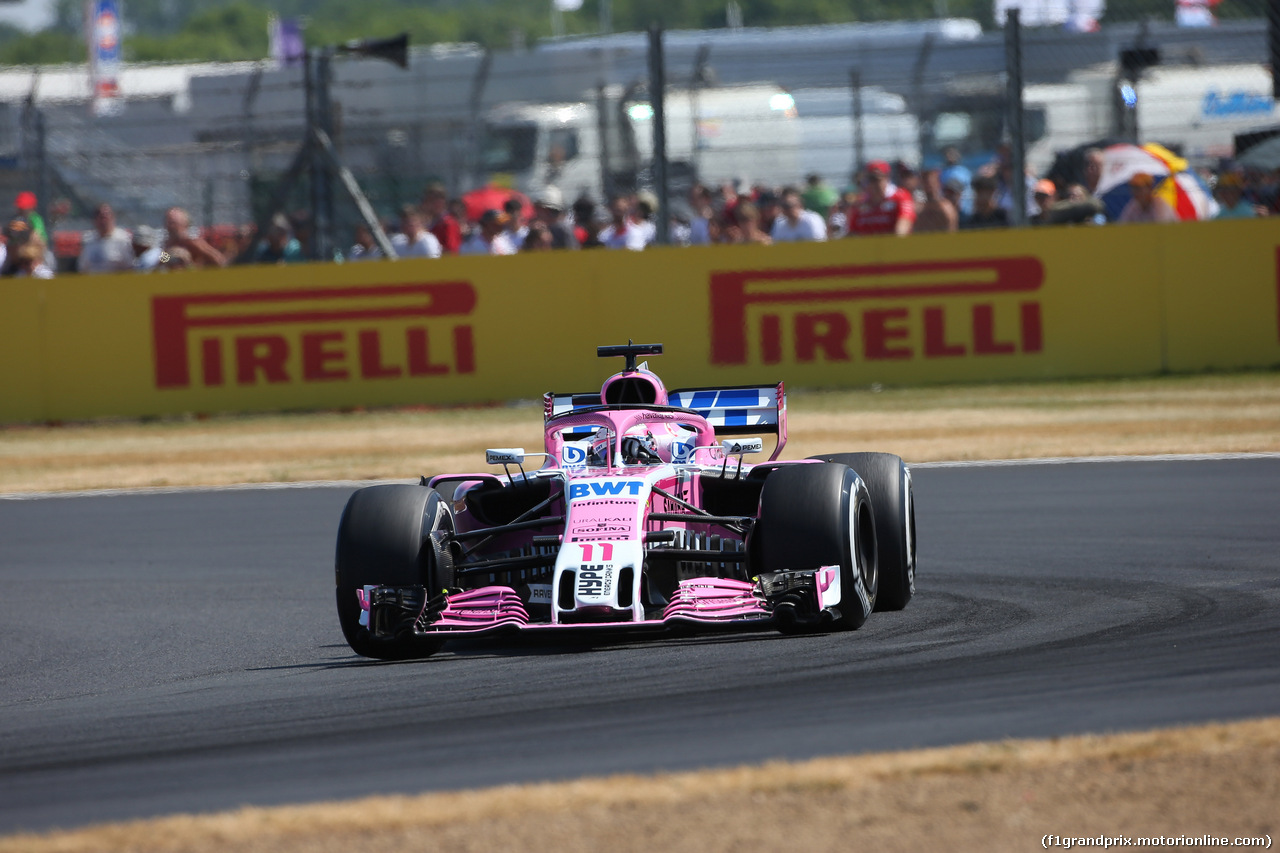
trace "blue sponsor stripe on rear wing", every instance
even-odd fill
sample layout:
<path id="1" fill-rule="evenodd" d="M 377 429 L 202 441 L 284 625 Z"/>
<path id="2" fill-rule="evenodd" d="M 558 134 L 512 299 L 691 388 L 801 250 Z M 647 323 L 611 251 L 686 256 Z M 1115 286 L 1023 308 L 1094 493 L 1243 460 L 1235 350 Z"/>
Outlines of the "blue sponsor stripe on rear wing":
<path id="1" fill-rule="evenodd" d="M 784 382 L 777 385 L 679 389 L 668 393 L 668 405 L 694 411 L 706 419 L 719 435 L 758 435 L 771 434 L 777 436 L 777 445 L 771 459 L 777 459 L 787 438 L 786 401 Z M 544 421 L 577 410 L 602 405 L 599 392 L 579 393 L 548 393 L 544 395 Z M 590 428 L 575 432 L 591 432 Z"/>
<path id="2" fill-rule="evenodd" d="M 775 385 L 714 388 L 698 388 L 680 389 L 669 392 L 670 405 L 693 410 L 706 419 L 719 435 L 753 435 L 772 434 L 776 436 L 778 443 L 772 458 L 776 459 L 786 441 L 786 400 L 784 384 L 780 382 Z"/>

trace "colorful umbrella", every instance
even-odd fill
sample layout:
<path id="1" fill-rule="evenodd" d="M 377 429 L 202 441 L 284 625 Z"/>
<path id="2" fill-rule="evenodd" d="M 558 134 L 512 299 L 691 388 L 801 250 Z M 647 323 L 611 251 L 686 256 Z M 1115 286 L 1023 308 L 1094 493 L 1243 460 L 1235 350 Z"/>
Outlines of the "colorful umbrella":
<path id="1" fill-rule="evenodd" d="M 1210 190 L 1194 172 L 1188 170 L 1187 161 L 1159 145 L 1153 143 L 1141 146 L 1125 144 L 1108 146 L 1103 153 L 1103 173 L 1095 192 L 1106 206 L 1108 218 L 1115 220 L 1132 197 L 1128 183 L 1135 174 L 1144 173 L 1155 177 L 1155 194 L 1166 201 L 1177 213 L 1182 220 L 1211 219 L 1219 208 Z"/>
<path id="2" fill-rule="evenodd" d="M 512 189 L 490 184 L 467 193 L 461 197 L 466 207 L 468 219 L 474 222 L 479 220 L 485 211 L 491 209 L 502 211 L 504 203 L 512 198 L 520 199 L 525 218 L 531 218 L 533 213 L 532 205 L 526 196 Z"/>

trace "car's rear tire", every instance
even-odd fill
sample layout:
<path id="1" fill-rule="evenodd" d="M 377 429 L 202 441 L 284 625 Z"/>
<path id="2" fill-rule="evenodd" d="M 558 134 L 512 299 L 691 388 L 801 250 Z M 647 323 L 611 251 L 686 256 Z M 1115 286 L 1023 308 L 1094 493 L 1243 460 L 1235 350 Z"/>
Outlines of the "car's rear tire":
<path id="1" fill-rule="evenodd" d="M 806 464 L 781 466 L 768 475 L 761 492 L 759 520 L 752 534 L 753 567 L 757 571 L 800 570 L 840 565 L 841 595 L 835 627 L 848 630 L 860 627 L 874 608 L 879 583 L 873 510 L 868 490 L 853 470 L 842 464 Z"/>
<path id="2" fill-rule="evenodd" d="M 914 595 L 916 563 L 915 515 L 914 499 L 909 472 L 901 458 L 892 453 L 856 453 L 828 454 L 811 457 L 822 461 L 842 463 L 855 470 L 867 485 L 874 509 L 880 573 L 876 611 L 902 610 Z"/>
<path id="3" fill-rule="evenodd" d="M 367 585 L 408 587 L 423 586 L 428 597 L 440 592 L 444 567 L 438 567 L 430 537 L 433 532 L 452 529 L 452 517 L 448 506 L 436 491 L 419 485 L 373 485 L 356 491 L 348 501 L 339 524 L 335 563 L 336 599 L 339 620 L 346 642 L 358 655 L 385 660 L 396 660 L 427 656 L 440 649 L 443 639 L 417 637 L 407 633 L 392 639 L 376 639 L 367 628 L 359 623 L 361 612 L 357 591 Z"/>

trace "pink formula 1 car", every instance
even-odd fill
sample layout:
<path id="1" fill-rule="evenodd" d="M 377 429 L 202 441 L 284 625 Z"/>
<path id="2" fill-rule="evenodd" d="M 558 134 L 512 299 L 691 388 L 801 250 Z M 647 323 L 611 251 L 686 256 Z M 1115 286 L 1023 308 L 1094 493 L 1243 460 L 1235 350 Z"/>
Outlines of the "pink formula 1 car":
<path id="1" fill-rule="evenodd" d="M 608 378 L 600 393 L 545 395 L 545 450 L 489 449 L 486 460 L 504 472 L 444 475 L 413 485 L 377 485 L 355 491 L 340 518 L 336 552 L 337 610 L 343 633 L 355 653 L 384 660 L 431 655 L 452 637 L 539 631 L 662 631 L 677 628 L 775 628 L 787 631 L 858 629 L 874 610 L 901 610 L 914 593 L 915 555 L 914 508 L 910 473 L 899 457 L 880 453 L 831 454 L 799 461 L 778 461 L 787 438 L 784 386 L 670 390 L 636 357 L 662 353 L 661 344 L 599 347 L 600 357 L 625 357 L 625 370 Z M 763 451 L 765 434 L 777 439 L 769 462 L 747 465 L 744 456 Z M 525 464 L 532 457 L 543 457 L 541 468 Z"/>

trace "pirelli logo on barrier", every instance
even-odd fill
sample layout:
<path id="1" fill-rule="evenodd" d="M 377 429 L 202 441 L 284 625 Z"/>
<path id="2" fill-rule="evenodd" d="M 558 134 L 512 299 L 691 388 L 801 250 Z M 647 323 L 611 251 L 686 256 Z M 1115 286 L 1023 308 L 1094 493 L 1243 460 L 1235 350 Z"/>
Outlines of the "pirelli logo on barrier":
<path id="1" fill-rule="evenodd" d="M 1044 267 L 1038 258 L 1027 256 L 976 260 L 911 262 L 851 266 L 712 273 L 710 283 L 711 321 L 711 363 L 718 365 L 914 360 L 1033 354 L 1043 351 L 1042 309 L 1036 296 L 1044 281 Z"/>
<path id="2" fill-rule="evenodd" d="M 156 296 L 151 299 L 156 388 L 167 389 L 412 378 L 475 373 L 475 347 L 470 319 L 478 298 L 470 282 L 445 282 L 206 294 Z"/>

